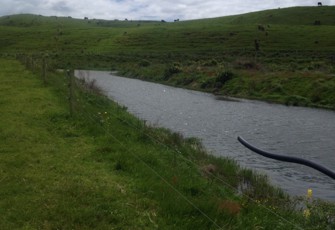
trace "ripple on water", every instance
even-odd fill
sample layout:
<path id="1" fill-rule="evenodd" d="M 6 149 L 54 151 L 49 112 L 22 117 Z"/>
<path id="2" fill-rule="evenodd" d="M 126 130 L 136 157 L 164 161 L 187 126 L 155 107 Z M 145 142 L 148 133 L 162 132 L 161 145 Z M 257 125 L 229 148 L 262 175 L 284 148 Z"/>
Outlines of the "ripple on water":
<path id="1" fill-rule="evenodd" d="M 108 92 L 108 96 L 122 104 L 139 117 L 151 123 L 171 129 L 188 137 L 195 136 L 202 140 L 206 148 L 212 151 L 214 155 L 231 157 L 244 167 L 255 169 L 268 175 L 272 182 L 291 194 L 303 196 L 308 188 L 312 188 L 316 197 L 335 201 L 335 181 L 312 169 L 295 164 L 284 163 L 264 158 L 252 153 L 240 145 L 236 139 L 237 136 L 242 136 L 249 142 L 261 148 L 275 153 L 301 157 L 312 160 L 316 160 L 321 164 L 335 171 L 335 147 L 334 143 L 335 135 L 335 112 L 317 109 L 294 107 L 245 100 L 217 97 L 210 94 L 187 90 L 131 79 L 113 76 L 107 72 L 91 71 L 84 73 L 92 79 L 96 79 L 98 85 Z"/>

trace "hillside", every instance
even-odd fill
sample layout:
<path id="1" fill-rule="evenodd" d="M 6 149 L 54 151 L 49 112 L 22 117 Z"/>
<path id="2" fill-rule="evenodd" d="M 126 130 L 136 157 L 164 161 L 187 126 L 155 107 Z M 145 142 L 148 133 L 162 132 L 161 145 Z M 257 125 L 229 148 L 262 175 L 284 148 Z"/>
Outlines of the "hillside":
<path id="1" fill-rule="evenodd" d="M 267 24 L 290 25 L 314 25 L 316 21 L 320 21 L 322 25 L 335 25 L 335 21 L 334 12 L 335 6 L 324 6 L 322 7 L 295 7 L 279 9 L 274 9 L 257 12 L 247 13 L 247 14 L 225 17 L 214 19 L 224 23 L 235 25 L 250 24 Z"/>
<path id="2" fill-rule="evenodd" d="M 267 51 L 292 49 L 296 51 L 303 50 L 334 51 L 331 37 L 335 37 L 335 18 L 333 14 L 335 6 L 326 6 L 324 7 L 298 7 L 263 11 L 240 15 L 217 18 L 187 21 L 171 23 L 144 21 L 111 21 L 92 19 L 75 19 L 67 17 L 46 17 L 34 15 L 21 15 L 5 16 L 0 18 L 1 32 L 1 43 L 0 52 L 27 51 L 43 51 L 47 50 L 51 52 L 60 51 L 74 52 L 81 48 L 90 52 L 104 52 L 113 53 L 121 51 L 134 52 L 141 52 L 150 50 L 150 52 L 181 52 L 186 50 L 190 52 L 232 51 L 252 50 L 256 39 L 260 40 L 262 50 Z"/>
<path id="3" fill-rule="evenodd" d="M 18 53 L 24 53 L 32 56 L 47 55 L 59 69 L 69 65 L 75 68 L 113 69 L 118 70 L 124 75 L 143 79 L 231 96 L 252 98 L 296 105 L 313 106 L 335 108 L 335 96 L 332 89 L 334 84 L 335 43 L 335 18 L 333 14 L 335 6 L 324 6 L 322 7 L 297 7 L 269 10 L 239 15 L 216 18 L 175 22 L 114 20 L 82 19 L 75 19 L 68 17 L 47 17 L 35 15 L 13 15 L 0 18 L 0 55 L 14 55 Z M 295 81 L 300 81 L 304 83 L 296 87 Z M 228 72 L 229 78 L 224 77 Z"/>

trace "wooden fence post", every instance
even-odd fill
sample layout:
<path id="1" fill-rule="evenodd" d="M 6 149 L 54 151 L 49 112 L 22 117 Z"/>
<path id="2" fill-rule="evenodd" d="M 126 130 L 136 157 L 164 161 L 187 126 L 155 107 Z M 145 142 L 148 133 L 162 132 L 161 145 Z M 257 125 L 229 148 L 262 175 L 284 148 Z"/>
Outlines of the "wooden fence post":
<path id="1" fill-rule="evenodd" d="M 24 62 L 25 60 L 25 65 L 26 69 L 30 70 L 29 69 L 29 56 L 27 55 L 25 55 L 25 59 Z"/>
<path id="2" fill-rule="evenodd" d="M 69 91 L 69 101 L 70 115 L 72 118 L 74 111 L 74 94 L 73 83 L 73 79 L 74 75 L 73 70 L 67 70 L 67 75 L 69 79 L 69 85 L 68 83 Z"/>
<path id="3" fill-rule="evenodd" d="M 42 61 L 42 75 L 44 86 L 48 85 L 47 84 L 46 77 L 46 61 L 45 56 L 43 56 Z"/>

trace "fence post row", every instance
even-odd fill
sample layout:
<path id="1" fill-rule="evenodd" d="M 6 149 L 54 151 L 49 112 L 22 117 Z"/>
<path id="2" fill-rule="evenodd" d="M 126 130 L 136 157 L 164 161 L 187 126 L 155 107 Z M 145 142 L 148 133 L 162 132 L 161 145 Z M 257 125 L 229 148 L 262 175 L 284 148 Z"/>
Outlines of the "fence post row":
<path id="1" fill-rule="evenodd" d="M 47 71 L 46 67 L 47 69 L 46 64 L 46 60 L 45 56 L 43 56 L 42 61 L 42 76 L 44 85 L 46 86 L 47 83 L 46 78 L 46 69 Z"/>
<path id="2" fill-rule="evenodd" d="M 74 113 L 74 70 L 67 69 L 65 72 L 68 79 L 69 96 L 68 98 L 69 102 L 70 116 L 72 117 Z M 31 56 L 23 54 L 16 54 L 15 56 L 17 60 L 24 64 L 27 69 L 31 69 L 33 72 L 35 63 L 33 57 L 34 56 Z M 47 85 L 47 56 L 43 54 L 42 58 L 41 69 L 42 79 L 45 86 Z"/>
<path id="3" fill-rule="evenodd" d="M 70 115 L 72 118 L 74 111 L 74 86 L 73 81 L 74 75 L 74 71 L 72 70 L 68 70 L 66 71 L 69 82 L 68 84 L 69 90 L 69 101 Z"/>
<path id="4" fill-rule="evenodd" d="M 72 69 L 68 69 L 66 70 L 65 71 L 67 79 L 68 77 L 68 81 L 69 97 L 68 95 L 69 104 L 70 116 L 72 117 L 74 113 L 74 70 Z M 27 55 L 23 54 L 15 54 L 16 59 L 26 66 L 26 68 L 31 70 L 34 71 L 35 63 L 35 61 L 32 56 Z M 41 69 L 42 79 L 45 87 L 47 84 L 47 55 L 43 55 L 42 58 L 41 63 Z"/>

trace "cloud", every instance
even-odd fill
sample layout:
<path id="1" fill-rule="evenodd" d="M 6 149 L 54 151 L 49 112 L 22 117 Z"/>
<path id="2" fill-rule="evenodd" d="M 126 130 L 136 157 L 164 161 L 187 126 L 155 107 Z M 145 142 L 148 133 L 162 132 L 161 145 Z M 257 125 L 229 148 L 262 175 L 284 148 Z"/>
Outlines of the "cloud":
<path id="1" fill-rule="evenodd" d="M 40 4 L 44 1 L 38 0 L 31 0 L 27 1 L 21 0 L 0 0 L 0 4 L 1 6 L 0 11 L 0 15 L 12 14 L 16 14 L 28 12 L 32 12 L 33 13 L 35 9 L 39 9 Z"/>
<path id="2" fill-rule="evenodd" d="M 0 15 L 5 15 L 21 13 L 30 13 L 46 15 L 71 16 L 78 18 L 88 17 L 91 18 L 114 19 L 139 19 L 172 20 L 178 18 L 182 20 L 215 17 L 237 14 L 268 9 L 279 8 L 294 6 L 305 6 L 303 5 L 313 6 L 317 4 L 318 0 L 274 0 L 260 1 L 232 0 L 228 1 L 216 0 L 161 0 L 91 0 L 41 0 L 0 0 Z M 323 0 L 323 5 L 335 5 L 335 0 Z"/>
<path id="3" fill-rule="evenodd" d="M 66 2 L 64 1 L 60 1 L 58 2 L 52 3 L 52 5 L 51 10 L 57 12 L 61 12 L 68 13 L 73 11 L 76 10 L 68 6 Z"/>

